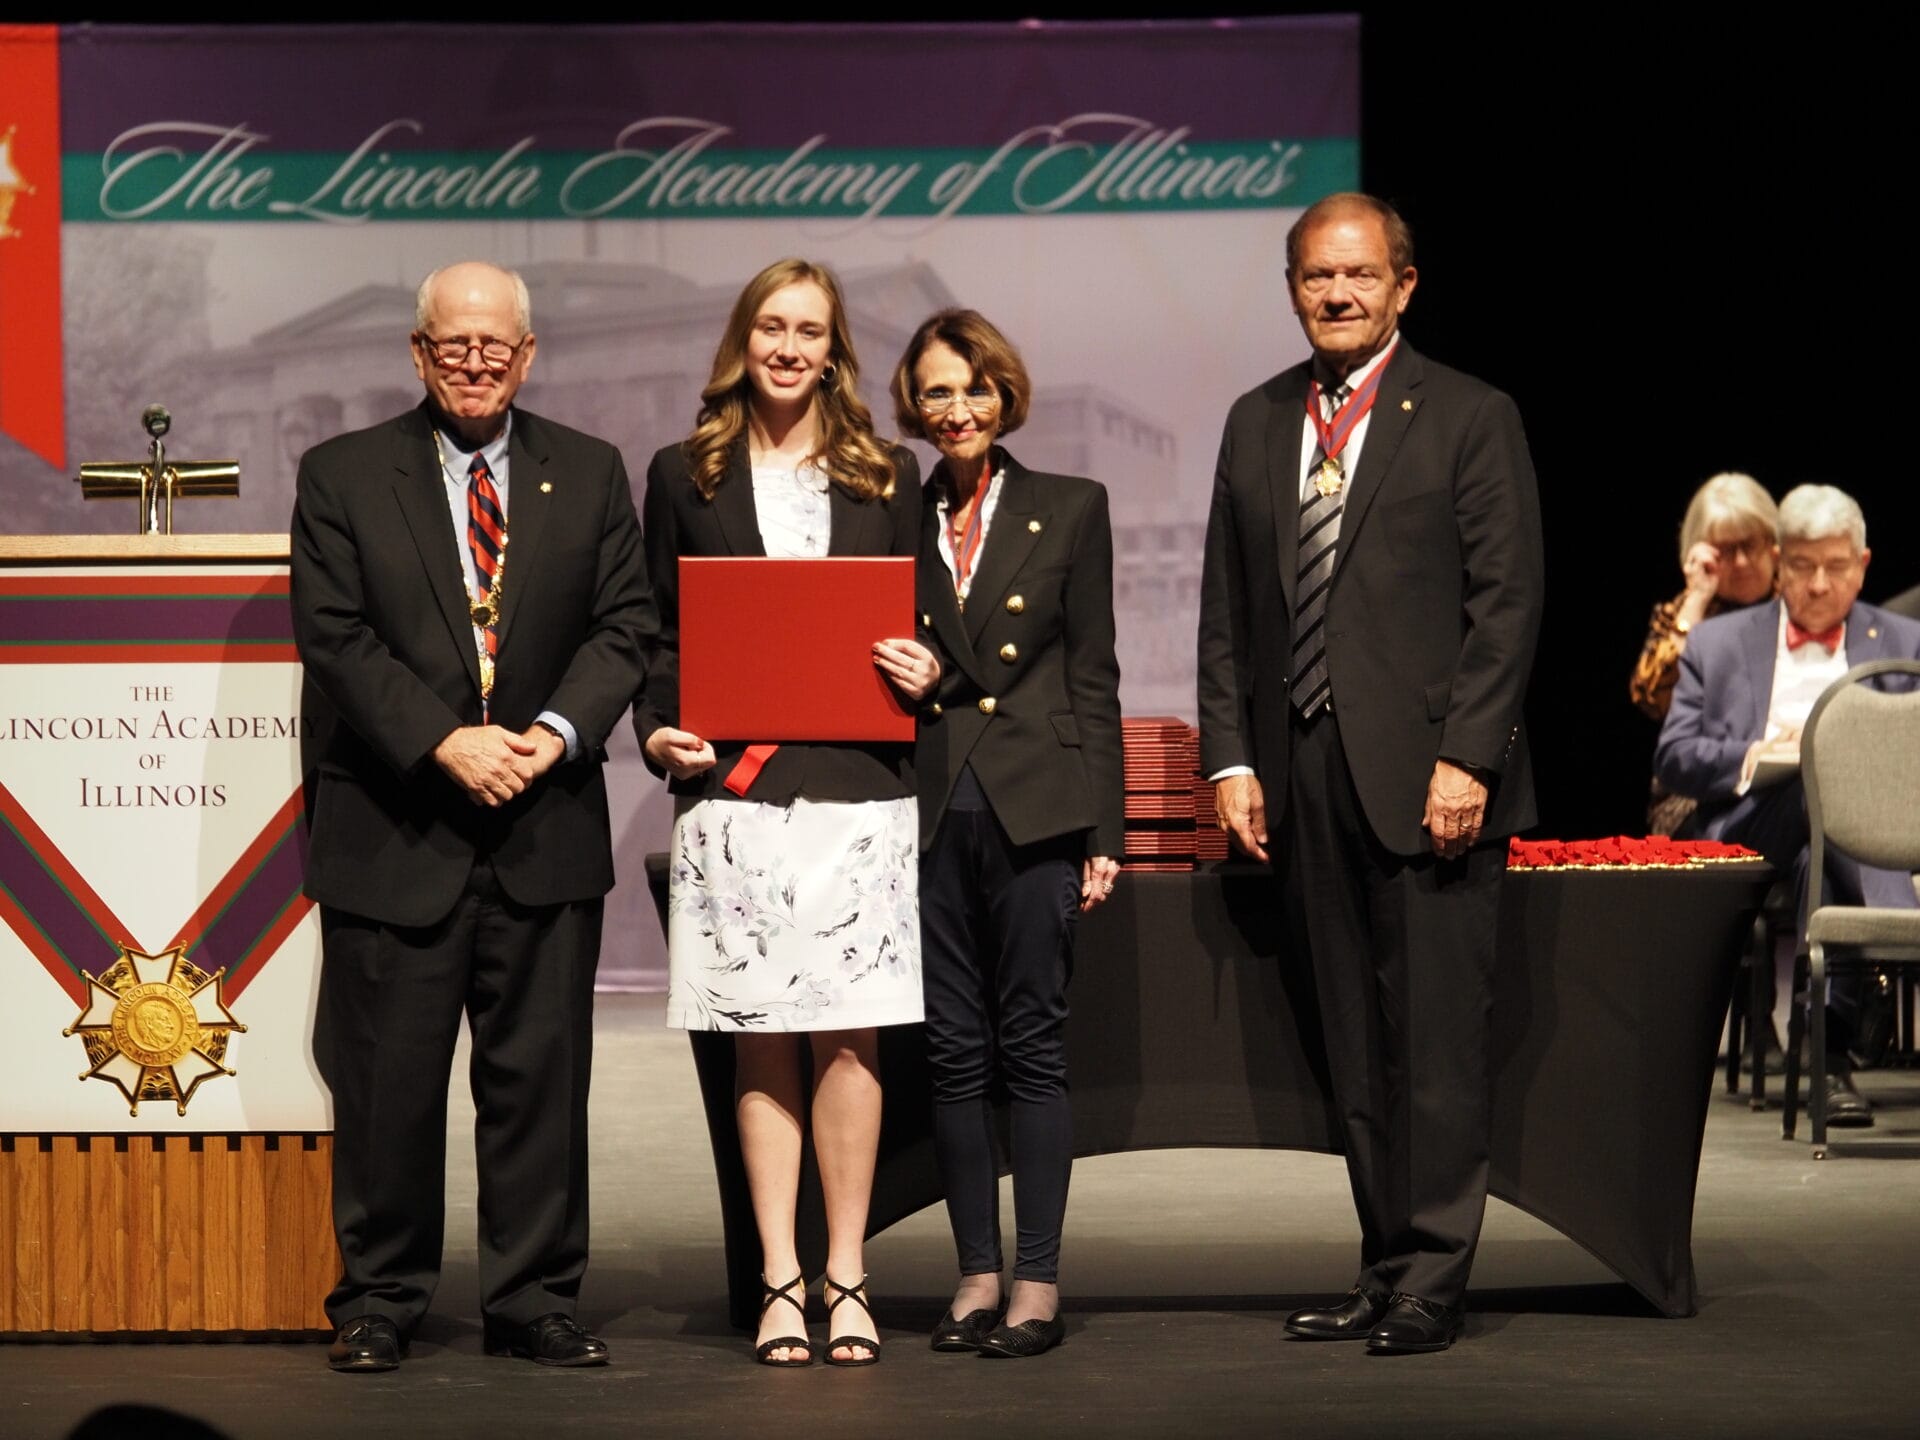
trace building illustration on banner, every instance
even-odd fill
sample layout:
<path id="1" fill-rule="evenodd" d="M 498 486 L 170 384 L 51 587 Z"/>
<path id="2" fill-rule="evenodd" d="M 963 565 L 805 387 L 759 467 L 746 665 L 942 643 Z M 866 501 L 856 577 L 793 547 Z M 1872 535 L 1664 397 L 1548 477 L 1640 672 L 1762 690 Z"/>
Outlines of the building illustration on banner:
<path id="1" fill-rule="evenodd" d="M 614 442 L 627 458 L 638 493 L 646 457 L 690 428 L 713 354 L 737 292 L 735 280 L 711 285 L 655 265 L 590 260 L 536 260 L 520 266 L 532 297 L 542 352 L 527 393 L 531 409 Z M 1203 525 L 1178 500 L 1179 457 L 1173 431 L 1125 399 L 1100 388 L 1039 378 L 1026 427 L 1009 442 L 1026 464 L 1043 470 L 1092 476 L 1106 484 L 1113 498 L 1116 557 L 1115 590 L 1125 700 L 1135 713 L 1187 713 L 1192 705 L 1192 617 L 1196 614 Z M 196 428 L 237 455 L 243 475 L 289 475 L 304 450 L 327 437 L 376 423 L 417 404 L 420 396 L 395 339 L 412 327 L 413 289 L 395 284 L 361 286 L 282 322 L 239 345 L 191 358 L 181 367 L 204 397 Z M 930 263 L 908 262 L 847 270 L 842 276 L 851 328 L 866 359 L 860 388 L 883 434 L 891 430 L 890 366 L 924 316 L 958 301 Z M 923 468 L 934 457 L 921 445 Z"/>
<path id="2" fill-rule="evenodd" d="M 690 430 L 718 337 L 737 294 L 737 276 L 713 283 L 659 265 L 594 258 L 536 258 L 519 263 L 530 290 L 542 350 L 525 396 L 530 409 L 616 443 L 628 461 L 638 504 L 647 456 Z M 1132 713 L 1190 714 L 1193 694 L 1193 642 L 1204 526 L 1197 506 L 1182 501 L 1179 445 L 1171 425 L 1106 387 L 1040 374 L 1026 425 L 1008 446 L 1035 469 L 1094 476 L 1111 491 L 1114 518 L 1116 614 L 1124 703 Z M 414 288 L 399 282 L 361 285 L 307 308 L 235 345 L 182 357 L 176 370 L 192 387 L 174 409 L 193 416 L 195 435 L 237 457 L 245 476 L 290 476 L 302 452 L 322 439 L 383 420 L 419 403 L 419 390 L 398 340 L 413 326 Z M 850 323 L 865 362 L 860 387 L 882 433 L 893 431 L 890 368 L 923 318 L 960 301 L 934 265 L 918 259 L 842 269 Z M 651 937 L 657 929 L 641 877 L 647 852 L 658 849 L 668 820 L 665 793 L 646 776 L 625 733 L 611 746 L 618 871 L 627 880 L 609 901 L 609 933 Z M 250 515 L 241 528 L 282 526 L 288 497 L 276 486 L 255 485 L 252 504 L 272 507 Z M 647 972 L 659 957 L 608 951 L 602 979 Z M 929 447 L 916 445 L 924 469 L 936 458 Z"/>

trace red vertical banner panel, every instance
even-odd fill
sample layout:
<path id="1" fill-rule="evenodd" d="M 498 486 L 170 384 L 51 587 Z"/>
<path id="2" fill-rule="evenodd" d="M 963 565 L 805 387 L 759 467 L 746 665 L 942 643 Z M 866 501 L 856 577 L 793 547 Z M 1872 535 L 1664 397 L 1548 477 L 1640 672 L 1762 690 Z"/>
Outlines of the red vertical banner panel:
<path id="1" fill-rule="evenodd" d="M 0 430 L 58 468 L 66 466 L 60 287 L 61 170 L 60 166 L 58 32 L 55 26 L 0 25 Z"/>

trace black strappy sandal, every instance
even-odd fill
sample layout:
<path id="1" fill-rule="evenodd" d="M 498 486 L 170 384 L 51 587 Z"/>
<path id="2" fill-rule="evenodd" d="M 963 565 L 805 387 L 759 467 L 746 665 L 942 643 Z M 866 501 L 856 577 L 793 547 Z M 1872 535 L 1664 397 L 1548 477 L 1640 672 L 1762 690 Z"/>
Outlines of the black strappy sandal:
<path id="1" fill-rule="evenodd" d="M 877 1363 L 881 1346 L 879 1339 L 855 1335 L 847 1335 L 828 1340 L 824 1364 L 842 1367 L 866 1366 Z M 846 1287 L 828 1277 L 823 1277 L 823 1300 L 828 1289 L 839 1292 L 827 1303 L 828 1329 L 831 1334 L 833 1310 L 843 1301 L 852 1300 L 872 1319 L 871 1309 L 862 1293 L 866 1285 L 866 1276 L 853 1287 Z M 841 1347 L 849 1350 L 862 1349 L 867 1351 L 867 1355 L 843 1360 L 836 1358 L 833 1352 Z"/>
<path id="2" fill-rule="evenodd" d="M 812 1343 L 805 1335 L 804 1274 L 799 1274 L 780 1287 L 770 1287 L 762 1275 L 763 1291 L 761 1313 L 762 1319 L 775 1302 L 784 1301 L 799 1311 L 802 1317 L 802 1334 L 776 1337 L 758 1345 L 754 1352 L 760 1364 L 781 1368 L 803 1367 L 813 1364 Z M 772 1351 L 783 1348 L 806 1350 L 805 1358 L 772 1359 Z M 795 1286 L 803 1286 L 798 1299 L 792 1292 Z"/>

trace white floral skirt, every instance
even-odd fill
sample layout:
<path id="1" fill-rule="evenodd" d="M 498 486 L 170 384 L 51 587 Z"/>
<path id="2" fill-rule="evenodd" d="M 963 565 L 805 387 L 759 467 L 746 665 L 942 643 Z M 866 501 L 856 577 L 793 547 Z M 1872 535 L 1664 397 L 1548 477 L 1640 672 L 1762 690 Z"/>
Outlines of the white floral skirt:
<path id="1" fill-rule="evenodd" d="M 922 1021 L 916 806 L 914 798 L 855 803 L 815 802 L 798 797 L 789 804 L 682 798 L 675 805 L 667 928 L 670 971 L 667 1024 L 684 1029 L 783 1031 L 854 1029 Z"/>

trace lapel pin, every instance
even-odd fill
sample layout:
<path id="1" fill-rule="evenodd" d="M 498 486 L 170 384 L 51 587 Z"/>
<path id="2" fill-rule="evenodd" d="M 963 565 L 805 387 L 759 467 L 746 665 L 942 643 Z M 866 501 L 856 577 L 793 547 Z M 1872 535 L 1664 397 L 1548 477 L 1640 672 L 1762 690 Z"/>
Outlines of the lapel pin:
<path id="1" fill-rule="evenodd" d="M 1867 632 L 1868 639 L 1877 639 L 1879 634 L 1878 627 L 1870 627 Z"/>
<path id="2" fill-rule="evenodd" d="M 1035 519 L 1028 522 L 1028 528 L 1031 533 L 1040 533 L 1042 529 L 1042 525 L 1039 520 Z"/>
<path id="3" fill-rule="evenodd" d="M 1403 399 L 1401 403 L 1401 409 L 1406 412 L 1411 412 L 1413 408 L 1413 402 L 1409 399 Z"/>
<path id="4" fill-rule="evenodd" d="M 553 488 L 551 482 L 542 482 L 539 487 L 542 494 L 550 494 Z"/>

